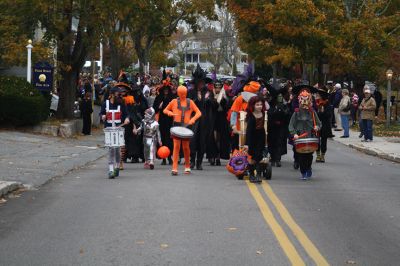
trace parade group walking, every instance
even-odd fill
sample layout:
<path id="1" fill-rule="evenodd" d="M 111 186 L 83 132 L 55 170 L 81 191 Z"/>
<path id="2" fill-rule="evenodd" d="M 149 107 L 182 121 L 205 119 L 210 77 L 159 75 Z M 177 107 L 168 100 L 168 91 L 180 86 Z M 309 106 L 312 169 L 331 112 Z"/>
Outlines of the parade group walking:
<path id="1" fill-rule="evenodd" d="M 291 145 L 293 150 L 293 167 L 300 170 L 302 180 L 309 180 L 312 176 L 313 153 L 316 153 L 316 162 L 323 164 L 326 160 L 328 138 L 334 137 L 332 130 L 343 132 L 342 138 L 349 137 L 350 122 L 359 123 L 361 129 L 360 138 L 364 137 L 363 141 L 373 141 L 372 126 L 376 104 L 368 85 L 364 89 L 364 96 L 360 97 L 353 91 L 343 88 L 341 84 L 322 86 L 288 82 L 277 89 L 258 77 L 254 76 L 250 68 L 244 73 L 232 81 L 216 79 L 216 75 L 209 75 L 198 65 L 190 80 L 185 80 L 172 73 L 163 72 L 162 78 L 148 76 L 130 79 L 122 71 L 116 81 L 110 79 L 99 92 L 103 100 L 100 115 L 110 142 L 111 132 L 124 139 L 117 145 L 109 145 L 108 178 L 115 178 L 124 167 L 124 163 L 143 163 L 145 169 L 154 169 L 158 161 L 163 165 L 170 164 L 172 175 L 179 175 L 178 164 L 184 164 L 184 174 L 189 174 L 194 170 L 201 171 L 205 162 L 212 166 L 226 165 L 227 169 L 241 179 L 247 175 L 252 183 L 262 182 L 262 177 L 271 178 L 271 167 L 282 167 L 281 159 Z"/>

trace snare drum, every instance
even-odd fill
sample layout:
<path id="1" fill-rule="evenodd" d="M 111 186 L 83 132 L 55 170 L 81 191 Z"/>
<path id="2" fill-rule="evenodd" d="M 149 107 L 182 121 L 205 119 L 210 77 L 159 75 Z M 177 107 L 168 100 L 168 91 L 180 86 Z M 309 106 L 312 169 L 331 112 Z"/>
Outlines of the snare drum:
<path id="1" fill-rule="evenodd" d="M 105 146 L 108 147 L 120 147 L 125 145 L 124 134 L 124 128 L 120 127 L 107 127 L 109 128 L 104 128 L 105 138 Z"/>
<path id="2" fill-rule="evenodd" d="M 296 151 L 296 152 L 301 153 L 312 153 L 318 150 L 319 140 L 318 138 L 298 138 L 300 139 L 294 140 L 294 143 Z"/>
<path id="3" fill-rule="evenodd" d="M 186 139 L 190 139 L 192 138 L 194 134 L 192 130 L 185 127 L 177 126 L 175 126 L 170 129 L 171 137 L 173 138 L 185 140 Z"/>

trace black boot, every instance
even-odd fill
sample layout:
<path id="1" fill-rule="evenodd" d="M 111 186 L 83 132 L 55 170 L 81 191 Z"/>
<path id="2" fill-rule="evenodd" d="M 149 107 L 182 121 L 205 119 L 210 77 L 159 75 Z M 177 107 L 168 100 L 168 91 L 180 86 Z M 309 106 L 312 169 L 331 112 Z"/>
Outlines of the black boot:
<path id="1" fill-rule="evenodd" d="M 193 159 L 191 159 L 190 168 L 193 170 L 195 167 L 195 160 Z"/>
<path id="2" fill-rule="evenodd" d="M 197 160 L 196 169 L 199 170 L 203 170 L 202 164 L 203 160 L 204 154 L 202 154 L 198 152 L 197 155 Z"/>
<path id="3" fill-rule="evenodd" d="M 198 160 L 196 164 L 196 169 L 199 170 L 203 170 L 202 163 L 203 162 Z"/>
<path id="4" fill-rule="evenodd" d="M 163 159 L 161 165 L 166 165 L 166 159 Z"/>
<path id="5" fill-rule="evenodd" d="M 256 183 L 261 183 L 262 181 L 262 171 L 263 171 L 262 167 L 260 163 L 257 163 L 256 168 Z"/>
<path id="6" fill-rule="evenodd" d="M 248 167 L 249 177 L 249 181 L 252 183 L 257 183 L 257 181 L 256 177 L 254 173 L 255 169 L 255 165 L 253 165 L 249 164 Z"/>
<path id="7" fill-rule="evenodd" d="M 276 163 L 276 167 L 281 167 L 282 166 L 280 161 L 277 161 Z"/>
<path id="8" fill-rule="evenodd" d="M 220 159 L 217 159 L 216 162 L 216 166 L 221 166 L 221 162 Z"/>
<path id="9" fill-rule="evenodd" d="M 210 160 L 210 164 L 211 166 L 215 166 L 215 158 L 211 158 Z"/>
<path id="10" fill-rule="evenodd" d="M 298 170 L 300 166 L 298 162 L 296 161 L 295 160 L 293 166 L 295 170 Z"/>

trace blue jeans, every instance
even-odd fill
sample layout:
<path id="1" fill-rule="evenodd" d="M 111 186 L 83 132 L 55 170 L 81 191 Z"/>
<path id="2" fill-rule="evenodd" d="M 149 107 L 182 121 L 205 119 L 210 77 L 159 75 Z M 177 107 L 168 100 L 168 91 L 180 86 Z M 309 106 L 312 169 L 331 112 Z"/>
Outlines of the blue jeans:
<path id="1" fill-rule="evenodd" d="M 341 119 L 342 127 L 344 131 L 343 137 L 344 136 L 348 137 L 349 135 L 349 115 L 341 115 Z"/>
<path id="2" fill-rule="evenodd" d="M 367 140 L 373 140 L 373 127 L 372 129 L 373 121 L 371 120 L 364 119 L 362 120 L 364 139 Z"/>

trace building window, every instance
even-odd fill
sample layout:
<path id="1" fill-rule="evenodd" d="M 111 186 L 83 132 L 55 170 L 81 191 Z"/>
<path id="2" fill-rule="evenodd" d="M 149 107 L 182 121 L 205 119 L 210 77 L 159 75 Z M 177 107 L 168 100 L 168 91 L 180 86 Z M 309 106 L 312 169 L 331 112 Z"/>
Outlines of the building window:
<path id="1" fill-rule="evenodd" d="M 192 54 L 186 54 L 186 62 L 192 62 Z"/>
<path id="2" fill-rule="evenodd" d="M 193 62 L 195 63 L 199 62 L 199 55 L 197 54 L 193 54 Z"/>

